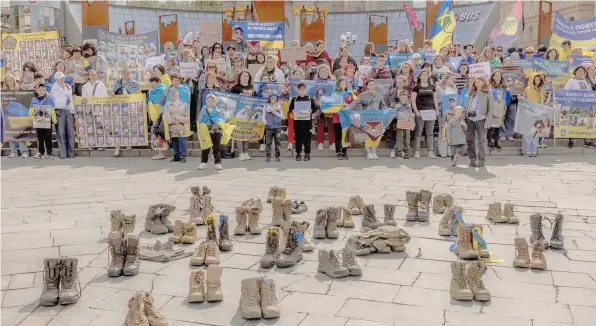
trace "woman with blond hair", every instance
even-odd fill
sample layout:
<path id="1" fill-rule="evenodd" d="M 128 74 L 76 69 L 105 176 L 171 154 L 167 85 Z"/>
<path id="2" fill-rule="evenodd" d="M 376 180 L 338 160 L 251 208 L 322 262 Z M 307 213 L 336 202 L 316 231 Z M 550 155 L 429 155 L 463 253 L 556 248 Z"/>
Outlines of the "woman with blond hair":
<path id="1" fill-rule="evenodd" d="M 474 78 L 474 83 L 470 85 L 469 91 L 467 96 L 468 98 L 465 110 L 466 121 L 468 126 L 467 134 L 468 154 L 470 161 L 470 167 L 485 167 L 487 132 L 485 127 L 486 117 L 491 114 L 494 106 L 493 101 L 493 95 L 485 78 L 479 76 Z M 478 154 L 476 151 L 476 140 L 478 140 Z"/>
<path id="2" fill-rule="evenodd" d="M 481 54 L 481 56 L 485 56 L 487 63 L 488 61 L 491 67 L 491 68 L 500 67 L 502 67 L 502 64 L 499 58 L 494 55 L 494 49 L 491 47 L 485 47 Z"/>
<path id="3" fill-rule="evenodd" d="M 398 42 L 397 47 L 397 53 L 411 53 L 413 52 L 408 42 L 404 40 L 402 40 Z"/>
<path id="4" fill-rule="evenodd" d="M 442 103 L 442 97 L 445 95 L 455 94 L 457 97 L 458 91 L 457 87 L 455 83 L 455 74 L 452 72 L 446 72 L 441 80 L 436 87 L 438 95 L 439 107 L 441 107 Z M 439 156 L 444 157 L 450 156 L 450 149 L 447 143 L 444 130 L 448 120 L 453 117 L 453 113 L 451 109 L 445 112 L 442 112 L 441 117 L 439 120 L 439 129 L 440 133 L 438 141 L 438 148 Z"/>
<path id="5" fill-rule="evenodd" d="M 364 57 L 376 57 L 376 54 L 373 52 L 375 51 L 374 44 L 370 42 L 366 44 L 364 48 Z"/>

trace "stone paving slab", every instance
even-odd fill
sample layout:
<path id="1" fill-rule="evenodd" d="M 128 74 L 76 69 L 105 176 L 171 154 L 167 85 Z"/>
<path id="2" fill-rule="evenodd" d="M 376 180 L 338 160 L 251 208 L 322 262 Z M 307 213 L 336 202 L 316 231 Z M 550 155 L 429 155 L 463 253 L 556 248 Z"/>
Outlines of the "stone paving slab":
<path id="1" fill-rule="evenodd" d="M 596 316 L 596 155 L 544 155 L 534 158 L 490 156 L 487 169 L 476 170 L 465 166 L 451 167 L 448 160 L 392 160 L 385 158 L 373 162 L 357 157 L 345 162 L 316 156 L 309 162 L 296 162 L 287 157 L 281 164 L 268 164 L 258 157 L 249 162 L 224 160 L 224 171 L 197 171 L 198 160 L 192 156 L 185 164 L 151 161 L 144 157 L 80 157 L 70 160 L 31 160 L 2 158 L 0 227 L 1 324 L 8 326 L 98 326 L 123 324 L 129 298 L 138 291 L 152 291 L 157 308 L 167 317 L 171 326 L 214 325 L 387 326 L 391 325 L 444 326 L 478 325 L 543 326 L 566 325 L 595 326 Z M 360 231 L 361 216 L 355 216 L 356 229 L 341 229 L 338 240 L 314 240 L 316 251 L 304 254 L 304 260 L 292 268 L 265 270 L 258 265 L 267 235 L 232 236 L 234 251 L 221 254 L 223 303 L 188 304 L 185 299 L 191 270 L 202 268 L 189 266 L 188 259 L 165 263 L 142 261 L 139 276 L 108 278 L 106 272 L 108 261 L 107 240 L 110 210 L 118 209 L 138 215 L 137 231 L 143 244 L 167 240 L 168 235 L 156 236 L 142 231 L 148 205 L 166 203 L 177 206 L 171 219 L 187 219 L 191 185 L 208 185 L 212 190 L 216 212 L 230 215 L 231 228 L 235 227 L 234 206 L 251 197 L 264 199 L 272 185 L 285 186 L 290 198 L 305 200 L 310 210 L 294 218 L 314 223 L 316 209 L 347 204 L 348 197 L 358 192 L 367 203 L 376 205 L 377 214 L 382 216 L 382 203 L 396 204 L 396 221 L 412 238 L 405 252 L 357 257 L 363 276 L 333 279 L 317 272 L 317 250 L 343 248 L 346 239 Z M 483 279 L 493 298 L 487 303 L 453 301 L 449 295 L 450 262 L 457 259 L 448 249 L 452 242 L 436 234 L 441 216 L 432 214 L 428 223 L 406 222 L 405 190 L 430 189 L 435 194 L 449 192 L 464 209 L 464 220 L 483 225 L 485 238 L 494 257 L 505 261 L 491 263 Z M 512 268 L 510 263 L 515 255 L 513 237 L 529 237 L 529 216 L 536 211 L 552 218 L 559 210 L 565 216 L 564 233 L 566 251 L 545 251 L 548 269 L 544 271 Z M 39 307 L 38 301 L 43 283 L 43 258 L 69 256 L 79 258 L 79 280 L 83 289 L 80 301 L 73 306 Z M 278 320 L 244 321 L 237 310 L 241 279 L 263 275 L 275 280 L 282 313 Z M 485 220 L 488 204 L 495 201 L 515 203 L 520 225 L 494 225 Z M 265 203 L 260 223 L 266 227 L 272 218 L 271 206 Z M 203 240 L 206 235 L 204 228 L 198 228 L 198 237 Z M 550 237 L 550 225 L 545 223 L 545 236 Z M 192 252 L 198 243 L 183 246 Z"/>

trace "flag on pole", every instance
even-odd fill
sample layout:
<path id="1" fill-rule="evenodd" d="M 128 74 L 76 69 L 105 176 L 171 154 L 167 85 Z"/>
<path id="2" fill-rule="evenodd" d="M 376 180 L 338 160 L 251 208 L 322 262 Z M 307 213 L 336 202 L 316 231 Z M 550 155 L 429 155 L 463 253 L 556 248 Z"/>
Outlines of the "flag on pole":
<path id="1" fill-rule="evenodd" d="M 502 46 L 505 48 L 512 47 L 519 39 L 523 24 L 523 15 L 522 0 L 518 0 L 513 7 L 511 13 L 500 22 L 491 32 L 490 37 L 493 46 Z"/>
<path id="2" fill-rule="evenodd" d="M 412 28 L 418 30 L 422 27 L 417 17 L 415 12 L 412 7 L 413 6 L 407 5 L 402 1 L 402 6 L 404 9 L 409 22 Z"/>
<path id="3" fill-rule="evenodd" d="M 451 43 L 452 41 L 452 35 L 456 25 L 455 17 L 451 0 L 445 0 L 438 11 L 434 22 L 430 30 L 429 39 L 433 42 L 433 47 L 437 52 L 443 47 Z"/>

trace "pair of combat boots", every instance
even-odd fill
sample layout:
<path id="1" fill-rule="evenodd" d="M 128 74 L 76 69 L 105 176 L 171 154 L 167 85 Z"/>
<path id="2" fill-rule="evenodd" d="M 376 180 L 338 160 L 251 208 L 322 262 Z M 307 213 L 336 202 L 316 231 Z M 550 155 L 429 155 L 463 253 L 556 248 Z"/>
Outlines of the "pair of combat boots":
<path id="1" fill-rule="evenodd" d="M 433 212 L 436 214 L 442 214 L 449 208 L 454 206 L 454 199 L 452 195 L 448 194 L 438 194 L 440 195 L 435 195 L 433 199 Z"/>
<path id="2" fill-rule="evenodd" d="M 406 217 L 406 221 L 411 221 L 428 222 L 429 218 L 429 209 L 432 197 L 432 193 L 427 190 L 422 190 L 419 192 L 406 191 L 406 198 L 408 209 Z"/>
<path id="3" fill-rule="evenodd" d="M 111 232 L 116 231 L 122 231 L 125 235 L 129 233 L 134 233 L 135 226 L 137 221 L 136 214 L 131 215 L 127 215 L 123 214 L 121 210 L 115 210 L 110 213 Z"/>
<path id="4" fill-rule="evenodd" d="M 280 233 L 278 229 L 274 227 L 268 228 L 267 231 L 266 248 L 264 256 L 260 259 L 260 266 L 263 268 L 272 268 L 274 265 L 280 268 L 286 268 L 294 266 L 303 259 L 302 250 L 303 252 L 304 237 L 300 230 L 295 226 L 296 222 L 291 224 L 288 224 L 287 229 L 283 231 L 285 240 L 285 248 L 281 251 L 280 244 Z"/>
<path id="5" fill-rule="evenodd" d="M 241 294 L 239 304 L 241 315 L 244 319 L 256 319 L 263 318 L 267 319 L 272 318 L 279 318 L 281 310 L 276 295 L 275 281 L 271 279 L 255 277 L 242 280 L 241 283 Z"/>
<path id="6" fill-rule="evenodd" d="M 510 203 L 505 203 L 502 211 L 501 207 L 502 207 L 500 202 L 496 202 L 489 205 L 487 215 L 487 219 L 496 223 L 500 223 L 519 224 L 519 219 L 515 216 L 514 211 L 514 205 Z"/>
<path id="7" fill-rule="evenodd" d="M 273 202 L 273 200 L 277 198 L 278 199 L 285 200 L 287 196 L 285 188 L 277 187 L 278 186 L 274 186 L 270 188 L 267 198 L 266 202 L 269 203 Z"/>
<path id="8" fill-rule="evenodd" d="M 546 248 L 547 246 L 553 249 L 564 249 L 564 243 L 562 233 L 562 229 L 564 217 L 561 213 L 556 214 L 554 222 L 551 221 L 552 227 L 552 233 L 550 241 L 548 243 L 543 234 L 542 223 L 543 225 L 543 220 L 547 218 L 537 213 L 530 216 L 531 234 L 530 239 L 530 243 L 543 242 Z"/>
<path id="9" fill-rule="evenodd" d="M 168 218 L 171 212 L 175 210 L 175 206 L 163 204 L 151 205 L 146 216 L 145 231 L 151 232 L 153 234 L 163 234 L 170 233 L 174 232 L 174 227 Z"/>
<path id="10" fill-rule="evenodd" d="M 362 270 L 355 258 L 356 254 L 356 243 L 357 239 L 356 236 L 351 236 L 348 240 L 344 249 L 341 251 L 342 255 L 342 259 L 338 258 L 338 253 L 333 250 L 328 251 L 324 250 L 319 250 L 319 257 L 318 272 L 324 273 L 333 278 L 338 278 L 348 276 L 357 276 L 362 275 Z"/>
<path id="11" fill-rule="evenodd" d="M 480 301 L 490 301 L 491 295 L 484 285 L 482 277 L 486 272 L 487 268 L 485 263 L 480 261 L 470 262 L 470 264 L 466 269 L 466 263 L 462 262 L 451 262 L 451 268 L 452 276 L 450 286 L 450 291 L 452 299 L 460 301 L 469 301 L 473 300 Z"/>
<path id="12" fill-rule="evenodd" d="M 191 244 L 195 243 L 197 239 L 197 233 L 196 224 L 192 221 L 185 222 L 180 220 L 176 220 L 174 224 L 174 232 L 171 238 L 174 243 Z"/>
<path id="13" fill-rule="evenodd" d="M 316 239 L 335 239 L 339 238 L 338 223 L 340 219 L 340 214 L 341 210 L 337 207 L 331 207 L 317 210 L 316 214 L 315 221 L 313 228 L 313 238 Z"/>
<path id="14" fill-rule="evenodd" d="M 540 241 L 535 241 L 533 244 L 533 249 L 530 257 L 528 244 L 525 238 L 515 238 L 514 240 L 516 255 L 513 261 L 513 267 L 526 268 L 545 270 L 547 267 L 546 260 L 544 254 L 545 247 L 545 243 Z"/>
<path id="15" fill-rule="evenodd" d="M 376 213 L 374 205 L 368 205 L 364 206 L 363 211 L 362 227 L 362 231 L 370 230 L 374 230 L 384 225 L 393 226 L 398 226 L 394 218 L 395 210 L 395 205 L 389 204 L 384 204 L 384 222 L 377 221 Z"/>
<path id="16" fill-rule="evenodd" d="M 189 280 L 189 293 L 186 300 L 190 303 L 197 303 L 206 301 L 209 302 L 223 301 L 223 293 L 221 287 L 221 275 L 224 268 L 216 265 L 209 265 L 206 274 L 206 280 L 204 270 L 192 270 Z M 205 282 L 206 284 L 206 290 L 205 287 Z"/>
<path id="17" fill-rule="evenodd" d="M 168 326 L 168 323 L 165 318 L 153 305 L 153 298 L 150 292 L 141 292 L 131 297 L 128 302 L 128 307 L 129 309 L 126 315 L 125 322 L 125 326 Z"/>
<path id="18" fill-rule="evenodd" d="M 462 215 L 463 213 L 463 208 L 460 206 L 455 206 L 451 207 L 447 207 L 439 223 L 438 234 L 442 236 L 446 236 L 457 235 L 458 228 L 460 223 L 456 218 L 456 213 Z"/>
<path id="19" fill-rule="evenodd" d="M 202 187 L 196 186 L 190 188 L 192 195 L 190 199 L 190 205 L 189 209 L 190 217 L 190 221 L 198 225 L 203 225 L 205 218 L 211 214 L 213 210 L 213 207 L 211 201 L 211 191 L 208 187 L 204 186 Z"/>
<path id="20" fill-rule="evenodd" d="M 284 221 L 289 222 L 292 218 L 292 206 L 293 204 L 291 200 L 289 199 L 274 198 L 271 203 L 272 207 L 272 220 L 271 224 L 274 226 L 280 226 Z"/>
<path id="21" fill-rule="evenodd" d="M 482 248 L 479 243 L 478 247 L 478 251 L 474 249 L 473 241 L 474 241 L 473 231 L 477 233 L 481 238 L 483 233 L 483 229 L 482 225 L 478 224 L 459 224 L 457 234 L 456 246 L 454 250 L 455 254 L 460 258 L 466 260 L 474 260 L 480 258 L 489 258 L 490 254 L 486 248 Z"/>
<path id="22" fill-rule="evenodd" d="M 137 275 L 139 273 L 140 259 L 140 244 L 138 236 L 132 233 L 127 233 L 126 235 L 120 231 L 112 231 L 108 236 L 109 248 L 112 258 L 110 265 L 108 268 L 108 277 L 117 277 L 122 275 L 129 276 Z"/>
<path id="23" fill-rule="evenodd" d="M 359 195 L 355 195 L 355 196 L 350 197 L 348 203 L 348 210 L 350 211 L 351 215 L 362 215 L 365 204 L 363 200 Z"/>
<path id="24" fill-rule="evenodd" d="M 205 223 L 207 230 L 207 239 L 199 244 L 190 260 L 190 265 L 195 266 L 218 264 L 220 263 L 220 251 L 221 243 L 225 244 L 223 247 L 231 250 L 231 242 L 228 234 L 227 239 L 223 239 L 220 232 L 220 244 L 218 244 L 217 235 L 215 230 L 216 226 L 214 217 L 211 215 L 206 218 Z M 227 224 L 227 216 L 222 215 L 224 222 L 219 224 Z"/>
<path id="25" fill-rule="evenodd" d="M 261 227 L 258 222 L 259 222 L 260 215 L 263 209 L 262 203 L 260 199 L 255 199 L 251 198 L 243 203 L 242 205 L 236 207 L 235 209 L 237 225 L 234 231 L 234 235 L 245 235 L 247 231 L 251 234 L 257 235 L 262 233 Z"/>
<path id="26" fill-rule="evenodd" d="M 78 260 L 75 258 L 51 258 L 49 259 L 44 259 L 44 285 L 40 299 L 40 305 L 45 306 L 53 306 L 59 304 L 64 305 L 77 303 L 80 297 L 80 290 L 78 284 L 78 272 L 77 268 Z"/>

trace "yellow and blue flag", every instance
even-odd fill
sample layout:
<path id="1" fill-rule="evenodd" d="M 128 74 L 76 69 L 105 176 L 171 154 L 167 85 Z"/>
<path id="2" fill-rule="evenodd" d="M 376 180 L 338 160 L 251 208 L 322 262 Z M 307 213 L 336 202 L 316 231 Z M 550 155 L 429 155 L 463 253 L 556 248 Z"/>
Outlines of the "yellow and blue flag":
<path id="1" fill-rule="evenodd" d="M 454 30 L 456 25 L 456 21 L 451 0 L 445 0 L 437 13 L 435 20 L 430 30 L 430 36 L 429 38 L 432 42 L 432 46 L 437 52 L 443 47 L 451 43 L 452 43 L 452 34 Z"/>

